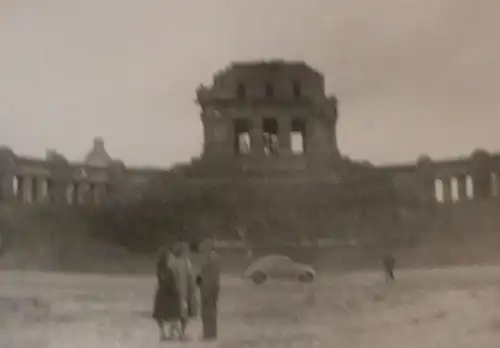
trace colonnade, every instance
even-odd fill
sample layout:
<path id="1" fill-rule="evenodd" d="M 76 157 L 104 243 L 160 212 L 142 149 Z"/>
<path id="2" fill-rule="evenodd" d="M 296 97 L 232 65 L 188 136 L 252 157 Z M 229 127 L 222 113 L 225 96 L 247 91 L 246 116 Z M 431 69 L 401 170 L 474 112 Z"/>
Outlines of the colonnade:
<path id="1" fill-rule="evenodd" d="M 500 195 L 499 186 L 499 173 L 490 172 L 489 175 L 477 176 L 475 177 L 470 174 L 449 176 L 437 178 L 435 179 L 434 190 L 435 199 L 439 203 L 450 203 L 468 200 L 490 198 L 496 198 Z"/>
<path id="2" fill-rule="evenodd" d="M 30 204 L 35 203 L 62 201 L 69 204 L 99 204 L 110 191 L 110 184 L 101 182 L 77 181 L 63 183 L 59 183 L 48 177 L 42 176 L 14 175 L 12 182 L 13 197 L 21 202 Z"/>
<path id="3" fill-rule="evenodd" d="M 271 155 L 275 153 L 294 153 L 299 154 L 305 152 L 306 144 L 305 123 L 299 120 L 277 119 L 268 118 L 261 121 L 263 122 L 246 123 L 235 127 L 235 145 L 239 148 L 235 150 L 239 153 L 262 153 L 267 155 Z"/>

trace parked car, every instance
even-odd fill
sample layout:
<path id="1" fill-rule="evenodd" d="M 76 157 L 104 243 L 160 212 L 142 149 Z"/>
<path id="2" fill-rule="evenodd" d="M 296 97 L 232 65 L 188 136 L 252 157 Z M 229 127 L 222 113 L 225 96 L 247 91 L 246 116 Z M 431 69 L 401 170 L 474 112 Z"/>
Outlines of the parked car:
<path id="1" fill-rule="evenodd" d="M 315 279 L 316 273 L 312 266 L 296 262 L 284 255 L 269 255 L 257 259 L 245 270 L 244 277 L 251 280 L 256 284 L 261 284 L 270 279 L 287 279 L 291 280 L 294 279 L 304 283 L 310 283 Z"/>

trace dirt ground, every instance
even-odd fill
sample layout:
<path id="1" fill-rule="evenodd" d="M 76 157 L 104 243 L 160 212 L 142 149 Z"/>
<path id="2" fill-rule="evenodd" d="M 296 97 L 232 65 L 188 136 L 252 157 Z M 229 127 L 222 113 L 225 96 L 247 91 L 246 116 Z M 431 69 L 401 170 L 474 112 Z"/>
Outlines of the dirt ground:
<path id="1" fill-rule="evenodd" d="M 379 273 L 356 273 L 340 275 L 320 275 L 315 285 L 307 286 L 291 283 L 269 283 L 262 286 L 254 286 L 234 277 L 224 277 L 220 314 L 220 337 L 218 342 L 207 344 L 199 343 L 200 323 L 196 319 L 188 329 L 191 342 L 159 343 L 156 326 L 149 316 L 155 287 L 154 278 L 143 276 L 112 276 L 50 273 L 0 272 L 0 348 L 135 347 L 200 347 L 204 346 L 225 347 L 356 347 L 360 348 L 395 347 L 454 347 L 497 348 L 500 340 L 500 267 L 471 267 L 467 268 L 399 272 L 397 283 L 387 286 Z"/>

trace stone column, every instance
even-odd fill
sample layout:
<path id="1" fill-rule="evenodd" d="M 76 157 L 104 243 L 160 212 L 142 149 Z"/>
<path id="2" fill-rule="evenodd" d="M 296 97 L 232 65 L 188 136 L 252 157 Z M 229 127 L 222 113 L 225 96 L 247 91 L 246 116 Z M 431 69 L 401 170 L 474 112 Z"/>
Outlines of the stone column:
<path id="1" fill-rule="evenodd" d="M 236 150 L 235 148 L 236 146 L 237 136 L 235 130 L 234 124 L 228 122 L 224 122 L 219 125 L 221 125 L 219 130 L 215 131 L 215 138 L 220 137 L 225 139 L 214 146 L 217 148 L 217 153 L 222 153 L 227 156 L 230 156 L 234 154 Z"/>
<path id="2" fill-rule="evenodd" d="M 448 176 L 447 178 L 442 179 L 443 189 L 443 202 L 446 203 L 452 202 L 452 195 L 451 184 L 451 180 Z"/>
<path id="3" fill-rule="evenodd" d="M 52 203 L 57 201 L 56 194 L 57 196 L 56 188 L 54 182 L 55 181 L 51 178 L 47 178 L 45 182 L 46 182 L 46 201 Z"/>
<path id="4" fill-rule="evenodd" d="M 86 182 L 79 182 L 78 185 L 76 192 L 77 192 L 77 203 L 80 204 L 85 204 L 88 202 L 89 194 L 89 184 Z"/>
<path id="5" fill-rule="evenodd" d="M 84 200 L 84 195 L 83 197 L 84 192 L 83 183 L 79 182 L 78 182 L 76 183 L 75 184 L 75 203 L 78 204 L 83 204 Z"/>
<path id="6" fill-rule="evenodd" d="M 31 193 L 32 203 L 36 203 L 38 202 L 40 198 L 38 194 L 39 194 L 39 186 L 40 186 L 39 182 L 39 178 L 35 177 L 37 176 L 32 176 L 34 177 L 31 177 Z"/>
<path id="7" fill-rule="evenodd" d="M 89 195 L 91 204 L 95 204 L 96 205 L 100 203 L 102 201 L 103 195 L 102 193 L 103 185 L 102 183 L 91 183 L 89 186 Z"/>
<path id="8" fill-rule="evenodd" d="M 29 204 L 33 202 L 33 197 L 32 192 L 33 182 L 32 178 L 27 176 L 23 176 L 21 182 L 22 183 L 20 189 L 21 196 L 20 196 L 23 203 L 29 203 Z"/>
<path id="9" fill-rule="evenodd" d="M 2 171 L 0 174 L 0 200 L 4 200 L 7 201 L 11 200 L 15 197 L 14 186 L 14 181 L 15 177 L 13 173 L 10 171 Z"/>
<path id="10" fill-rule="evenodd" d="M 475 198 L 475 192 L 474 181 L 472 175 L 468 175 L 470 174 L 466 175 L 466 194 L 467 198 L 471 200 Z"/>
<path id="11" fill-rule="evenodd" d="M 84 183 L 80 182 L 76 182 L 78 183 L 75 183 L 75 198 L 76 204 L 83 204 L 85 200 L 85 195 L 84 197 L 85 192 L 85 188 Z"/>
<path id="12" fill-rule="evenodd" d="M 251 153 L 254 155 L 264 155 L 263 132 L 262 125 L 262 121 L 259 117 L 259 119 L 252 120 L 252 127 L 250 131 L 251 145 Z"/>
<path id="13" fill-rule="evenodd" d="M 22 192 L 23 182 L 23 177 L 18 175 L 14 175 L 12 184 L 13 186 L 14 199 L 21 201 L 23 196 Z"/>
<path id="14" fill-rule="evenodd" d="M 422 200 L 428 204 L 432 204 L 435 203 L 436 199 L 436 185 L 434 176 L 428 175 L 424 175 L 422 179 L 423 186 L 422 191 Z"/>
<path id="15" fill-rule="evenodd" d="M 319 120 L 309 119 L 306 125 L 306 133 L 304 138 L 305 144 L 304 148 L 308 147 L 308 151 L 307 151 L 309 155 L 322 155 L 329 150 L 328 146 L 326 130 L 324 125 Z"/>
<path id="16" fill-rule="evenodd" d="M 491 179 L 490 180 L 491 196 L 495 198 L 497 198 L 499 193 L 498 190 L 498 177 L 497 173 L 493 172 L 491 172 L 490 175 Z"/>
<path id="17" fill-rule="evenodd" d="M 70 193 L 72 182 L 67 178 L 65 178 L 58 176 L 49 181 L 49 186 L 48 190 L 52 201 L 59 204 L 66 204 L 70 203 Z"/>
<path id="18" fill-rule="evenodd" d="M 90 181 L 87 185 L 87 191 L 85 195 L 85 203 L 90 204 L 94 204 L 95 202 L 95 198 L 96 184 L 91 182 Z"/>
<path id="19" fill-rule="evenodd" d="M 93 203 L 97 205 L 97 204 L 101 203 L 102 199 L 102 187 L 103 187 L 102 183 L 95 183 L 93 189 L 93 195 L 92 193 L 93 199 Z"/>
<path id="20" fill-rule="evenodd" d="M 110 183 L 108 182 L 104 184 L 103 187 L 102 191 L 104 196 L 107 197 L 113 194 L 114 192 L 114 186 Z"/>
<path id="21" fill-rule="evenodd" d="M 464 175 L 462 175 L 457 177 L 458 195 L 458 200 L 461 201 L 466 200 L 468 199 L 467 195 L 466 180 L 466 176 Z"/>
<path id="22" fill-rule="evenodd" d="M 291 120 L 289 119 L 280 119 L 279 121 L 278 128 L 278 132 L 279 150 L 280 154 L 284 154 L 286 155 L 291 153 Z"/>
<path id="23" fill-rule="evenodd" d="M 38 198 L 37 201 L 40 202 L 46 202 L 48 198 L 48 187 L 47 182 L 48 182 L 46 177 L 40 177 L 38 178 L 34 178 L 35 181 L 36 179 L 37 185 L 37 194 Z"/>
<path id="24" fill-rule="evenodd" d="M 67 185 L 65 195 L 66 193 L 66 200 L 68 204 L 75 204 L 76 199 L 76 194 L 77 184 L 73 182 L 69 182 Z"/>
<path id="25" fill-rule="evenodd" d="M 93 200 L 94 204 L 99 204 L 102 202 L 106 195 L 106 184 L 104 183 L 95 183 L 93 189 Z"/>

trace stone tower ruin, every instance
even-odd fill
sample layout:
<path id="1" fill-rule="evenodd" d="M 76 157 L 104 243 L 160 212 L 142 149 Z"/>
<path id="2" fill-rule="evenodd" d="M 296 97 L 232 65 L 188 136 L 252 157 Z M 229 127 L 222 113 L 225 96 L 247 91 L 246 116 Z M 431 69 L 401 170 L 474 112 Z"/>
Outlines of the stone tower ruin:
<path id="1" fill-rule="evenodd" d="M 307 167 L 308 163 L 325 163 L 340 158 L 336 140 L 337 102 L 335 97 L 325 95 L 323 75 L 303 62 L 288 62 L 279 60 L 273 61 L 234 63 L 216 74 L 210 87 L 200 86 L 197 91 L 197 101 L 201 108 L 201 118 L 204 130 L 204 145 L 203 158 L 210 160 L 228 160 L 250 166 L 259 166 L 269 168 L 295 169 Z"/>

